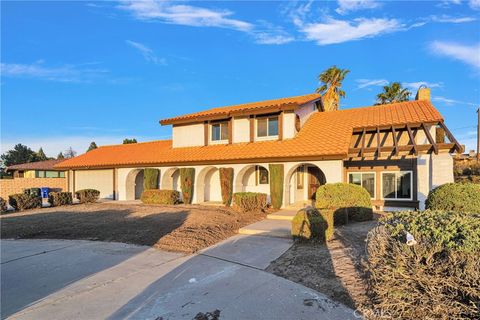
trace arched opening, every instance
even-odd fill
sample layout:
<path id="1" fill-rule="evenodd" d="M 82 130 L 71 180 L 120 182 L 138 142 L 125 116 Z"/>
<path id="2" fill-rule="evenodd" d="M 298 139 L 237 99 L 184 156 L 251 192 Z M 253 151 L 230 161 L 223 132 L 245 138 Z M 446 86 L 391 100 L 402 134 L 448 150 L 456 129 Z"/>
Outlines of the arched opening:
<path id="1" fill-rule="evenodd" d="M 270 193 L 270 189 L 269 185 L 270 181 L 270 177 L 268 169 L 266 167 L 259 165 L 248 165 L 241 169 L 236 176 L 235 181 L 235 192 L 259 192 L 268 194 Z"/>
<path id="2" fill-rule="evenodd" d="M 318 166 L 307 163 L 303 163 L 291 168 L 287 174 L 286 181 L 287 185 L 285 189 L 285 204 L 297 207 L 303 207 L 307 205 L 314 205 L 317 187 L 326 183 L 326 179 L 324 173 Z"/>
<path id="3" fill-rule="evenodd" d="M 141 195 L 143 191 L 144 170 L 142 169 L 134 169 L 129 172 L 126 179 L 126 200 L 136 200 L 141 198 Z"/>
<path id="4" fill-rule="evenodd" d="M 196 199 L 197 203 L 209 202 L 212 203 L 220 203 L 222 202 L 219 172 L 218 168 L 211 166 L 205 168 L 200 171 L 196 180 Z"/>
<path id="5" fill-rule="evenodd" d="M 162 176 L 161 183 L 161 189 L 164 190 L 176 190 L 180 192 L 181 187 L 180 182 L 180 171 L 179 169 L 175 167 L 176 168 L 170 168 L 167 170 L 165 172 Z"/>

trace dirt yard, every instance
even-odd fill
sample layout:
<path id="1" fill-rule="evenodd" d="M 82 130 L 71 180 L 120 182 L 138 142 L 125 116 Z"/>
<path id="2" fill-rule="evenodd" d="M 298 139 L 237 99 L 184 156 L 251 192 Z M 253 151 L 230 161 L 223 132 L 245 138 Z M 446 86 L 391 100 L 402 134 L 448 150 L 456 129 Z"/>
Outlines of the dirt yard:
<path id="1" fill-rule="evenodd" d="M 1 233 L 1 238 L 17 238 L 30 239 L 34 238 L 59 239 L 81 239 L 119 242 L 150 246 L 165 250 L 192 253 L 214 244 L 235 234 L 239 228 L 264 218 L 266 214 L 260 213 L 239 213 L 231 209 L 223 207 L 190 205 L 164 206 L 157 206 L 138 204 L 98 203 L 31 210 L 10 214 L 0 215 Z"/>
<path id="2" fill-rule="evenodd" d="M 365 255 L 365 240 L 368 232 L 376 225 L 376 221 L 353 223 L 341 227 L 337 227 L 335 231 L 335 238 L 326 245 L 319 243 L 296 243 L 278 259 L 269 266 L 267 271 L 316 290 L 339 302 L 344 304 L 354 309 L 367 303 L 365 275 L 362 265 Z"/>

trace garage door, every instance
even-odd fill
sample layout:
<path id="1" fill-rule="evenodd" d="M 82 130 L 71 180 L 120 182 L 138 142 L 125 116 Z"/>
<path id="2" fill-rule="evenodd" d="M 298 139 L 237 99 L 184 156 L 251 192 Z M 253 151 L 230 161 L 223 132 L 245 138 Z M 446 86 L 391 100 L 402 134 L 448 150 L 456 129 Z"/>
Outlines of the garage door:
<path id="1" fill-rule="evenodd" d="M 100 192 L 100 198 L 108 198 L 113 199 L 113 180 L 114 182 L 113 170 L 109 169 L 110 170 L 86 170 L 76 171 L 75 180 L 75 190 L 85 189 L 89 188 L 99 190 Z"/>

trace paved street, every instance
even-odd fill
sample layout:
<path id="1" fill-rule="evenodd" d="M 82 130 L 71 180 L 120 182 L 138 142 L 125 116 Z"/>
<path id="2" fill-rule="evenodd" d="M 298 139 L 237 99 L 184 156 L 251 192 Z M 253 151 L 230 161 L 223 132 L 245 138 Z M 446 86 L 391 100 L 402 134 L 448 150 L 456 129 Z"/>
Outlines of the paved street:
<path id="1" fill-rule="evenodd" d="M 185 256 L 181 254 L 161 251 L 146 247 L 104 242 L 59 240 L 1 240 L 2 266 L 2 318 L 23 319 L 191 319 L 199 312 L 205 313 L 219 310 L 222 319 L 353 319 L 353 311 L 312 290 L 264 271 L 270 262 L 278 257 L 291 246 L 290 239 L 274 238 L 259 236 L 238 235 L 195 255 Z"/>

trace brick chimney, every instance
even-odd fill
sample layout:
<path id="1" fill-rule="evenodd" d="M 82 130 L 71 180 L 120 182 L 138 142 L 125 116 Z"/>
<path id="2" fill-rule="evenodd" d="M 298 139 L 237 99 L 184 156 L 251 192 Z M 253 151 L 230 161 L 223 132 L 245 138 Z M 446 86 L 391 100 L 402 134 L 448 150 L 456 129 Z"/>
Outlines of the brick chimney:
<path id="1" fill-rule="evenodd" d="M 415 99 L 418 100 L 425 100 L 430 101 L 430 89 L 424 85 L 421 85 L 418 90 Z"/>

